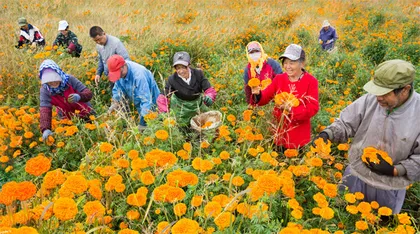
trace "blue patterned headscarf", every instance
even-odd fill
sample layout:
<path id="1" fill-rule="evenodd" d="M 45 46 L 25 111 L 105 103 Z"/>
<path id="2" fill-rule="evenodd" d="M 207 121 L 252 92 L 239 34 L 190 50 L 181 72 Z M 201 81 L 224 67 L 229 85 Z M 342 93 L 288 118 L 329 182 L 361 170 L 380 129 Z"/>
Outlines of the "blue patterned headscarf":
<path id="1" fill-rule="evenodd" d="M 63 72 L 59 66 L 52 60 L 50 59 L 46 59 L 48 60 L 44 60 L 40 66 L 39 71 L 39 77 L 42 81 L 42 74 L 45 68 L 46 69 L 52 69 L 59 74 L 62 80 L 60 84 L 57 88 L 53 88 L 51 87 L 47 84 L 43 84 L 44 87 L 52 93 L 50 94 L 59 94 L 64 92 L 68 87 L 68 85 L 69 75 Z"/>

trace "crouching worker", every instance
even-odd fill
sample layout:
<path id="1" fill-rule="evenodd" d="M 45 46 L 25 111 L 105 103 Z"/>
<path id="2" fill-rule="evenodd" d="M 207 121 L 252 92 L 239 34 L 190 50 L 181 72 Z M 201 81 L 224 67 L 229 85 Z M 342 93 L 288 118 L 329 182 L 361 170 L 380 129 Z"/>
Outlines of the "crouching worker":
<path id="1" fill-rule="evenodd" d="M 128 101 L 133 102 L 140 116 L 140 129 L 145 127 L 146 123 L 143 117 L 155 108 L 157 98 L 160 93 L 156 82 L 151 72 L 143 66 L 137 63 L 130 61 L 126 61 L 121 55 L 112 55 L 107 62 L 109 72 L 108 76 L 110 81 L 115 84 L 112 90 L 112 97 L 113 101 L 107 112 L 109 113 L 121 107 L 125 107 Z"/>
<path id="2" fill-rule="evenodd" d="M 158 99 L 159 112 L 167 112 L 170 106 L 171 111 L 175 114 L 176 120 L 180 127 L 188 128 L 191 118 L 198 114 L 206 109 L 205 107 L 212 105 L 216 98 L 217 93 L 205 76 L 202 70 L 196 69 L 190 67 L 190 55 L 186 52 L 178 52 L 174 54 L 173 63 L 173 67 L 175 68 L 176 72 L 168 78 L 165 87 L 165 95 L 160 95 Z"/>
<path id="3" fill-rule="evenodd" d="M 39 76 L 41 80 L 40 97 L 40 127 L 43 140 L 47 140 L 48 136 L 53 134 L 51 130 L 52 108 L 55 105 L 58 115 L 62 118 L 70 119 L 75 116 L 77 116 L 88 121 L 90 115 L 94 113 L 90 103 L 92 96 L 92 92 L 81 82 L 76 78 L 68 74 L 64 73 L 58 65 L 53 61 L 49 59 L 43 61 L 39 69 Z"/>

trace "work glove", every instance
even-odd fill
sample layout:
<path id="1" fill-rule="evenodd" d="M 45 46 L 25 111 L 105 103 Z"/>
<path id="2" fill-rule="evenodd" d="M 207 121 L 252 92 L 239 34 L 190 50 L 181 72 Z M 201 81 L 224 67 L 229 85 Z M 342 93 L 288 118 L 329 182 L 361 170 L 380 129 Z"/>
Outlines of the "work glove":
<path id="1" fill-rule="evenodd" d="M 205 95 L 204 97 L 203 95 L 203 100 L 205 105 L 207 106 L 211 106 L 213 104 L 213 100 L 209 96 Z"/>
<path id="2" fill-rule="evenodd" d="M 325 144 L 328 144 L 329 137 L 327 133 L 323 131 L 324 132 L 319 133 L 312 141 L 311 145 L 315 148 L 316 146 L 315 142 L 318 138 L 322 138 Z"/>
<path id="3" fill-rule="evenodd" d="M 71 103 L 75 103 L 79 102 L 81 98 L 79 94 L 73 93 L 69 95 L 68 98 L 68 102 Z"/>
<path id="4" fill-rule="evenodd" d="M 118 109 L 119 108 L 119 104 L 117 102 L 113 102 L 109 108 L 108 109 L 107 113 L 108 115 L 112 113 L 113 111 Z"/>
<path id="5" fill-rule="evenodd" d="M 53 133 L 51 130 L 47 129 L 48 130 L 44 130 L 42 136 L 42 140 L 45 141 L 49 138 L 47 137 L 54 134 Z"/>
<path id="6" fill-rule="evenodd" d="M 377 153 L 377 158 L 379 159 L 379 163 L 377 164 L 376 164 L 372 162 L 368 162 L 367 166 L 374 172 L 378 174 L 392 176 L 394 176 L 394 166 L 390 165 L 387 161 L 385 161 L 381 155 Z"/>

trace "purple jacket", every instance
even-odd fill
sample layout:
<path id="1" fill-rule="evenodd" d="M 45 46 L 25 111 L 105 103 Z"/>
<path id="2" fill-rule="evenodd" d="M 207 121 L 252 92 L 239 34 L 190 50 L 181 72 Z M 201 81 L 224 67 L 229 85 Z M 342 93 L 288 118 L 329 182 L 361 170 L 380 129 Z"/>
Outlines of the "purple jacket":
<path id="1" fill-rule="evenodd" d="M 334 46 L 335 41 L 339 38 L 338 37 L 336 31 L 333 27 L 330 26 L 328 30 L 326 31 L 322 28 L 320 31 L 319 39 L 323 41 L 322 46 L 323 49 L 326 50 L 332 49 Z M 332 42 L 327 44 L 328 39 L 329 40 L 333 40 Z"/>

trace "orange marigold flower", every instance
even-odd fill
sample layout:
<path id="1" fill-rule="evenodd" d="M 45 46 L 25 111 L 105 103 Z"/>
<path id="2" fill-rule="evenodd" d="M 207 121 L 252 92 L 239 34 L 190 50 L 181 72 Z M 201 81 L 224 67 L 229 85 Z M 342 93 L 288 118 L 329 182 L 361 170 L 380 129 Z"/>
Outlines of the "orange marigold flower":
<path id="1" fill-rule="evenodd" d="M 334 216 L 334 211 L 329 207 L 322 207 L 320 211 L 320 214 L 319 215 L 323 218 L 328 220 L 333 218 Z"/>
<path id="2" fill-rule="evenodd" d="M 155 134 L 156 138 L 157 138 L 164 141 L 165 140 L 169 137 L 169 135 L 167 131 L 165 130 L 159 130 L 155 132 Z"/>
<path id="3" fill-rule="evenodd" d="M 177 169 L 177 170 L 170 172 L 167 176 L 167 184 L 171 186 L 175 186 L 184 187 L 188 185 L 196 185 L 198 182 L 198 176 L 193 173 Z"/>
<path id="4" fill-rule="evenodd" d="M 151 171 L 146 171 L 142 173 L 140 179 L 141 177 L 141 182 L 146 185 L 149 185 L 154 183 L 155 179 L 156 178 L 152 175 Z"/>
<path id="5" fill-rule="evenodd" d="M 355 192 L 354 194 L 357 200 L 363 200 L 364 198 L 364 194 L 360 192 Z"/>
<path id="6" fill-rule="evenodd" d="M 119 234 L 139 234 L 139 232 L 131 229 L 126 228 L 122 228 L 118 233 Z M 121 229 L 121 225 L 120 223 L 120 227 Z"/>
<path id="7" fill-rule="evenodd" d="M 175 225 L 172 226 L 171 231 L 172 234 L 177 234 L 194 233 L 198 233 L 200 229 L 200 228 L 199 224 L 195 221 L 190 219 L 184 218 L 180 219 Z"/>
<path id="8" fill-rule="evenodd" d="M 189 155 L 188 151 L 182 149 L 177 152 L 177 156 L 178 156 L 185 160 L 189 159 Z"/>
<path id="9" fill-rule="evenodd" d="M 204 173 L 205 172 L 212 169 L 213 168 L 213 164 L 212 162 L 208 160 L 204 160 L 198 157 L 197 157 L 192 161 L 192 165 L 195 170 L 198 170 Z"/>
<path id="10" fill-rule="evenodd" d="M 192 148 L 192 147 L 191 143 L 187 142 L 183 144 L 183 149 L 189 152 L 191 152 Z"/>
<path id="11" fill-rule="evenodd" d="M 230 158 L 230 156 L 229 152 L 225 151 L 222 151 L 219 155 L 219 156 L 222 160 L 226 160 Z"/>
<path id="12" fill-rule="evenodd" d="M 110 153 L 112 151 L 113 147 L 113 145 L 107 142 L 102 142 L 100 145 L 100 151 L 104 153 Z"/>
<path id="13" fill-rule="evenodd" d="M 299 100 L 291 93 L 285 92 L 281 92 L 283 93 L 276 94 L 274 98 L 274 101 L 276 105 L 283 105 L 287 107 L 295 107 L 299 106 Z"/>
<path id="14" fill-rule="evenodd" d="M 410 216 L 406 213 L 399 213 L 401 214 L 397 214 L 399 223 L 403 225 L 409 225 L 411 224 L 411 220 Z"/>
<path id="15" fill-rule="evenodd" d="M 236 121 L 236 117 L 234 115 L 230 114 L 227 116 L 227 120 L 230 122 L 232 122 Z"/>
<path id="16" fill-rule="evenodd" d="M 242 177 L 240 176 L 236 176 L 232 179 L 232 183 L 234 186 L 238 186 L 238 187 L 243 185 L 244 183 L 244 181 Z"/>
<path id="17" fill-rule="evenodd" d="M 191 200 L 191 205 L 195 207 L 197 207 L 201 205 L 203 201 L 203 196 L 201 196 L 195 195 Z"/>
<path id="18" fill-rule="evenodd" d="M 98 200 L 100 200 L 102 197 L 102 188 L 101 190 L 100 186 L 91 186 L 88 191 L 92 196 L 93 197 Z"/>
<path id="19" fill-rule="evenodd" d="M 61 197 L 54 202 L 53 210 L 54 214 L 59 220 L 64 221 L 70 220 L 74 218 L 78 212 L 77 205 L 74 200 L 66 197 Z"/>
<path id="20" fill-rule="evenodd" d="M 222 213 L 216 217 L 214 221 L 215 223 L 222 232 L 225 228 L 226 228 L 230 226 L 234 221 L 235 220 L 235 216 L 229 212 L 224 212 Z"/>
<path id="21" fill-rule="evenodd" d="M 294 209 L 291 213 L 292 217 L 294 217 L 296 219 L 301 219 L 303 215 L 302 211 L 299 209 Z"/>
<path id="22" fill-rule="evenodd" d="M 357 221 L 355 224 L 356 229 L 359 230 L 363 231 L 368 229 L 368 225 L 367 222 L 363 221 Z"/>
<path id="23" fill-rule="evenodd" d="M 115 167 L 111 166 L 106 166 L 102 168 L 99 173 L 102 177 L 107 177 L 112 176 L 116 174 L 117 174 L 117 169 L 116 171 Z"/>
<path id="24" fill-rule="evenodd" d="M 47 189 L 53 189 L 62 184 L 65 182 L 65 178 L 63 172 L 62 174 L 61 169 L 55 169 L 57 170 L 47 172 L 43 180 L 43 186 Z"/>
<path id="25" fill-rule="evenodd" d="M 337 195 L 337 185 L 328 183 L 324 186 L 323 190 L 324 194 L 329 197 L 332 198 L 336 197 Z"/>
<path id="26" fill-rule="evenodd" d="M 32 138 L 34 135 L 33 133 L 29 131 L 30 132 L 25 132 L 24 135 L 25 138 L 28 139 Z"/>
<path id="27" fill-rule="evenodd" d="M 358 211 L 363 214 L 366 214 L 371 212 L 371 208 L 370 203 L 366 202 L 360 202 L 357 207 Z"/>
<path id="28" fill-rule="evenodd" d="M 26 162 L 25 171 L 30 174 L 35 176 L 39 176 L 43 174 L 49 170 L 51 166 L 51 160 L 43 155 L 41 154 L 36 157 L 30 159 Z"/>
<path id="29" fill-rule="evenodd" d="M 251 78 L 248 82 L 248 86 L 253 87 L 255 87 L 260 86 L 261 83 L 259 79 L 257 78 Z"/>
<path id="30" fill-rule="evenodd" d="M 375 201 L 372 201 L 370 204 L 373 210 L 374 209 L 378 209 L 379 207 L 379 203 Z"/>
<path id="31" fill-rule="evenodd" d="M 350 193 L 346 194 L 345 195 L 345 200 L 348 202 L 352 204 L 356 202 L 356 196 L 354 194 Z"/>
<path id="32" fill-rule="evenodd" d="M 244 121 L 248 121 L 247 122 L 251 120 L 251 118 L 253 111 L 251 110 L 245 110 L 243 113 L 243 117 Z"/>
<path id="33" fill-rule="evenodd" d="M 386 207 L 380 207 L 378 210 L 378 215 L 384 216 L 388 216 L 392 215 L 392 210 L 390 208 Z"/>
<path id="34" fill-rule="evenodd" d="M 137 159 L 139 154 L 137 150 L 130 150 L 128 153 L 128 157 L 132 160 Z"/>
<path id="35" fill-rule="evenodd" d="M 131 163 L 131 168 L 134 170 L 138 170 L 143 169 L 148 167 L 148 161 L 144 159 L 138 158 L 134 159 Z"/>
<path id="36" fill-rule="evenodd" d="M 169 228 L 171 227 L 169 222 L 164 221 L 160 222 L 157 226 L 157 228 L 156 232 L 160 234 L 169 234 L 171 229 Z"/>
<path id="37" fill-rule="evenodd" d="M 139 207 L 145 205 L 147 200 L 147 196 L 148 190 L 146 187 L 141 187 L 139 188 L 138 188 L 136 193 L 134 194 L 130 194 L 127 198 L 127 204 Z"/>
<path id="38" fill-rule="evenodd" d="M 81 175 L 70 175 L 66 180 L 63 185 L 63 187 L 76 194 L 81 194 L 87 190 L 88 186 L 87 180 Z"/>
<path id="39" fill-rule="evenodd" d="M 204 212 L 207 217 L 215 217 L 221 213 L 222 209 L 222 207 L 219 202 L 214 201 L 210 201 L 212 202 L 207 203 L 204 208 Z"/>
<path id="40" fill-rule="evenodd" d="M 287 158 L 291 158 L 299 156 L 298 155 L 298 151 L 295 149 L 288 149 L 286 150 L 285 150 L 284 154 Z"/>
<path id="41" fill-rule="evenodd" d="M 155 201 L 163 201 L 172 203 L 178 201 L 182 200 L 184 199 L 186 194 L 185 193 L 183 189 L 176 187 L 171 186 L 166 184 L 165 184 L 155 188 L 153 192 Z"/>
<path id="42" fill-rule="evenodd" d="M 315 157 L 313 158 L 311 158 L 310 161 L 311 166 L 316 167 L 320 167 L 324 164 L 323 163 L 322 159 Z"/>
<path id="43" fill-rule="evenodd" d="M 183 203 L 179 203 L 175 205 L 173 209 L 174 210 L 174 214 L 177 216 L 181 216 L 185 214 L 187 209 L 187 206 Z"/>
<path id="44" fill-rule="evenodd" d="M 107 191 L 111 191 L 117 189 L 115 188 L 121 184 L 122 184 L 123 180 L 122 176 L 118 174 L 117 174 L 110 177 L 105 185 L 105 190 Z"/>
<path id="45" fill-rule="evenodd" d="M 357 214 L 358 212 L 358 208 L 356 206 L 352 205 L 348 205 L 347 207 L 346 205 L 346 210 L 351 214 Z"/>
<path id="46" fill-rule="evenodd" d="M 344 151 L 348 151 L 350 146 L 350 145 L 346 143 L 344 144 L 340 144 L 337 146 L 338 150 Z"/>
<path id="47" fill-rule="evenodd" d="M 135 220 L 139 219 L 140 215 L 140 213 L 136 210 L 131 210 L 127 212 L 126 215 L 129 220 Z"/>
<path id="48" fill-rule="evenodd" d="M 100 201 L 89 201 L 83 206 L 83 210 L 87 217 L 87 221 L 88 223 L 92 223 L 101 218 L 105 215 L 105 208 L 101 203 Z"/>
<path id="49" fill-rule="evenodd" d="M 168 167 L 172 167 L 177 161 L 178 160 L 174 154 L 170 152 L 166 152 L 159 149 L 155 149 L 151 151 L 146 153 L 145 158 L 147 161 L 149 166 Z"/>

